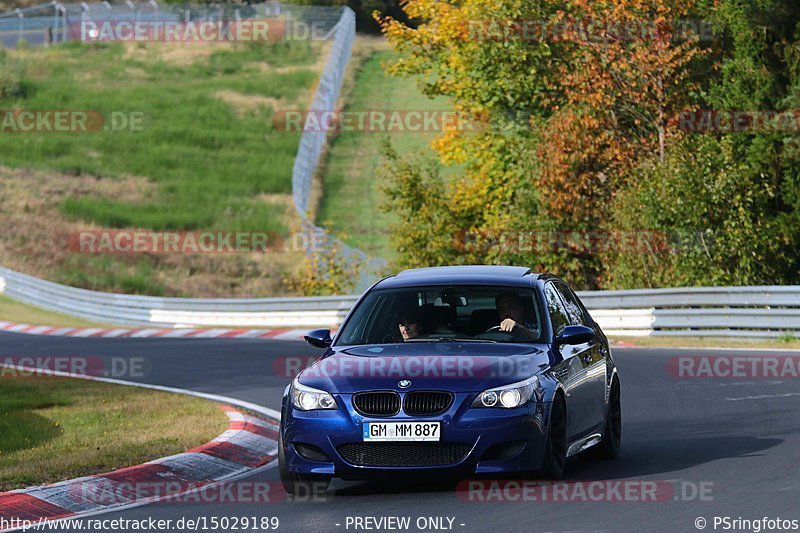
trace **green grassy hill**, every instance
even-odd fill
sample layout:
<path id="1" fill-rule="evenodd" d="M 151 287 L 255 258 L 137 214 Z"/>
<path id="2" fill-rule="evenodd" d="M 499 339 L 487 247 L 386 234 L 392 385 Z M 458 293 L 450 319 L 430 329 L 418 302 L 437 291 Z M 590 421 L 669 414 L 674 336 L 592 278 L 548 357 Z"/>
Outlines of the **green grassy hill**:
<path id="1" fill-rule="evenodd" d="M 94 289 L 153 294 L 208 296 L 241 296 L 281 294 L 283 276 L 299 259 L 274 253 L 268 257 L 222 256 L 101 256 L 69 253 L 64 248 L 65 233 L 81 229 L 116 228 L 155 230 L 210 230 L 254 232 L 287 235 L 297 223 L 291 201 L 291 174 L 300 134 L 276 131 L 271 121 L 275 110 L 305 108 L 310 104 L 314 87 L 327 55 L 327 46 L 320 43 L 294 42 L 269 44 L 69 44 L 55 47 L 7 51 L 6 61 L 21 74 L 18 92 L 0 99 L 1 109 L 54 110 L 85 110 L 107 118 L 100 131 L 8 133 L 0 135 L 0 192 L 5 229 L 0 238 L 0 264 L 53 280 Z M 111 116 L 141 116 L 141 128 L 118 131 L 109 128 Z"/>

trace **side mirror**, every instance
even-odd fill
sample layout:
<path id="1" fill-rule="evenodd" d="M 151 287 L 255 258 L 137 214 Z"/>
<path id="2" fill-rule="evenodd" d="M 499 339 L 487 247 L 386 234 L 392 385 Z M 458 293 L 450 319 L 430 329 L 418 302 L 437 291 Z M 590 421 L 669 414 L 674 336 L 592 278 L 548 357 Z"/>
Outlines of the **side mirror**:
<path id="1" fill-rule="evenodd" d="M 556 344 L 561 345 L 576 345 L 589 342 L 594 339 L 595 335 L 594 330 L 586 326 L 578 325 L 572 325 L 570 326 L 566 326 L 560 335 L 556 339 Z"/>
<path id="2" fill-rule="evenodd" d="M 318 329 L 309 332 L 309 333 L 303 337 L 312 346 L 319 348 L 327 348 L 331 345 L 332 341 L 331 333 L 329 329 Z"/>

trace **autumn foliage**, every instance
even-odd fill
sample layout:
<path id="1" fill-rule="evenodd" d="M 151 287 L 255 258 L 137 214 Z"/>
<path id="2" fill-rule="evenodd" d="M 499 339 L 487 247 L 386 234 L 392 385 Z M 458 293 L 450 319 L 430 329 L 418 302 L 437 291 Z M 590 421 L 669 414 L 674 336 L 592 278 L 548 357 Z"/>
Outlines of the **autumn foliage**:
<path id="1" fill-rule="evenodd" d="M 457 110 L 491 123 L 492 128 L 479 134 L 454 130 L 441 136 L 434 143 L 440 165 L 456 165 L 456 178 L 443 179 L 427 162 L 416 164 L 391 151 L 386 172 L 391 207 L 401 214 L 396 236 L 403 252 L 418 242 L 431 243 L 423 254 L 401 253 L 401 264 L 408 267 L 456 262 L 518 262 L 566 276 L 583 287 L 694 284 L 728 278 L 742 284 L 768 272 L 777 279 L 790 279 L 797 274 L 791 262 L 777 257 L 764 246 L 751 251 L 764 260 L 788 261 L 779 267 L 761 270 L 748 261 L 748 276 L 706 277 L 710 269 L 735 269 L 722 252 L 703 261 L 681 263 L 683 251 L 657 250 L 647 268 L 663 268 L 673 275 L 645 276 L 639 257 L 566 248 L 526 253 L 502 251 L 490 245 L 467 248 L 458 239 L 441 238 L 442 233 L 495 234 L 519 229 L 610 232 L 620 229 L 672 231 L 675 220 L 690 220 L 698 211 L 696 205 L 665 219 L 659 201 L 676 201 L 670 190 L 653 191 L 648 182 L 682 174 L 670 165 L 687 164 L 701 185 L 728 174 L 725 169 L 703 168 L 699 160 L 712 165 L 727 164 L 717 153 L 712 157 L 687 160 L 687 136 L 697 134 L 680 130 L 679 116 L 686 111 L 729 105 L 721 96 L 729 85 L 738 91 L 743 80 L 786 79 L 785 57 L 775 58 L 773 42 L 758 48 L 759 39 L 783 40 L 787 55 L 799 19 L 790 2 L 769 1 L 752 12 L 733 0 L 409 0 L 403 4 L 412 25 L 375 14 L 400 58 L 387 69 L 395 75 L 415 76 L 426 94 L 448 96 Z M 770 206 L 757 197 L 752 208 L 773 210 L 767 214 L 782 222 L 772 226 L 797 250 L 796 232 L 786 214 L 792 210 L 790 195 Z M 792 89 L 784 82 L 778 93 L 736 104 L 762 110 L 764 105 L 780 106 Z M 727 148 L 735 159 L 737 151 L 751 153 L 753 137 L 740 138 Z M 781 26 L 764 38 L 752 29 L 766 22 Z M 702 228 L 702 219 L 680 230 L 726 232 L 726 227 Z M 780 22 L 760 19 L 775 9 L 784 10 Z M 633 215 L 647 201 L 649 217 Z M 770 163 L 756 159 L 745 172 Z M 749 237 L 731 240 L 748 248 Z M 711 151 L 714 142 L 693 143 Z M 758 190 L 760 179 L 744 179 Z M 785 169 L 772 179 L 788 180 Z M 416 179 L 418 187 L 408 187 L 409 180 Z M 764 213 L 753 212 L 751 218 L 763 218 Z"/>

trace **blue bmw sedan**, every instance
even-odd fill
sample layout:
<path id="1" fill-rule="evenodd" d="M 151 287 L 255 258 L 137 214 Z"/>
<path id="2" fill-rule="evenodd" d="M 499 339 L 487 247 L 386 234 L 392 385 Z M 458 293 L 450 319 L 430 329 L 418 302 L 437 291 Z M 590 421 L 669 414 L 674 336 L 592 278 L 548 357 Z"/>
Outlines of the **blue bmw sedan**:
<path id="1" fill-rule="evenodd" d="M 314 330 L 305 337 L 311 345 L 325 350 L 321 357 L 298 375 L 286 389 L 282 404 L 279 451 L 280 477 L 288 493 L 327 485 L 332 478 L 363 480 L 426 476 L 468 478 L 483 475 L 536 475 L 549 479 L 560 479 L 567 459 L 591 448 L 598 457 L 616 458 L 621 444 L 620 383 L 606 337 L 574 292 L 559 278 L 520 267 L 498 266 L 456 266 L 408 270 L 374 284 L 356 303 L 333 338 L 329 330 Z"/>

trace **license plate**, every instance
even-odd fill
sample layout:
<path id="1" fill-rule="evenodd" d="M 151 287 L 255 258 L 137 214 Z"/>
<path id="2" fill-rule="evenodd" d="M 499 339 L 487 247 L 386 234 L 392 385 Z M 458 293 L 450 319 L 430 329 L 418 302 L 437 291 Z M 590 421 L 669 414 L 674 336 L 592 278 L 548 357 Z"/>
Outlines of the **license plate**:
<path id="1" fill-rule="evenodd" d="M 383 441 L 440 441 L 440 422 L 372 422 L 363 424 L 363 440 L 372 442 Z"/>

